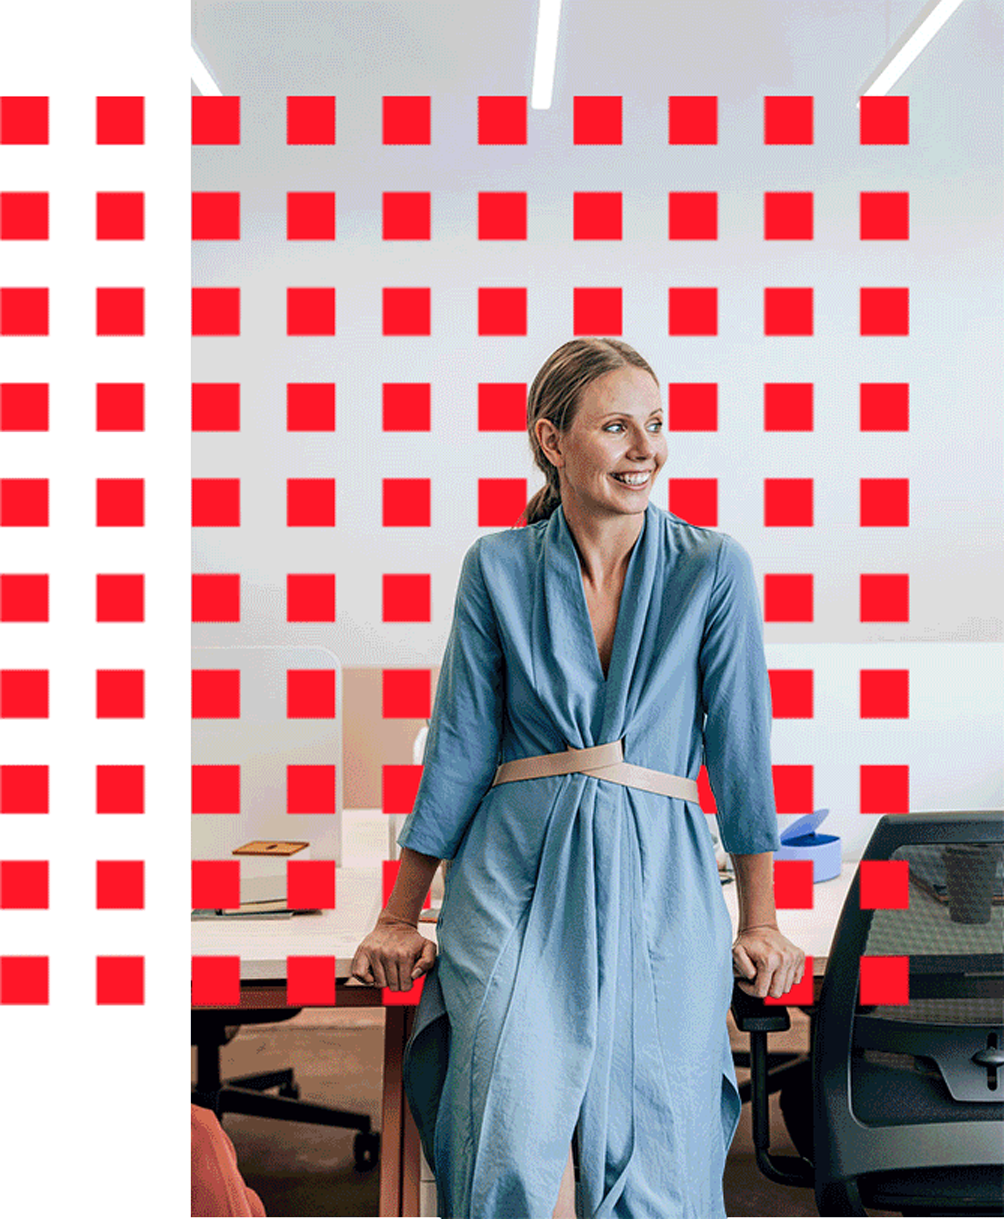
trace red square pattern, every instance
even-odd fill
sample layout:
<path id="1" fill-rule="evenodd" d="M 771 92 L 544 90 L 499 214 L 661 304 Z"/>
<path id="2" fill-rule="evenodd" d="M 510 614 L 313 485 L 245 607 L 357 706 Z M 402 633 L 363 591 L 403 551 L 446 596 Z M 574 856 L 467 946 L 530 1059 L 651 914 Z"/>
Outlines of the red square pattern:
<path id="1" fill-rule="evenodd" d="M 215 431 L 240 431 L 240 383 L 193 383 L 192 388 L 192 432 Z"/>
<path id="2" fill-rule="evenodd" d="M 96 718 L 135 719 L 144 718 L 145 675 L 143 670 L 97 670 L 96 675 Z"/>
<path id="3" fill-rule="evenodd" d="M 48 956 L 2 956 L 0 960 L 0 1005 L 15 1004 L 47 1005 L 49 1001 Z"/>
<path id="4" fill-rule="evenodd" d="M 219 574 L 192 574 L 192 622 L 240 622 L 240 573 L 235 573 Z"/>
<path id="5" fill-rule="evenodd" d="M 669 431 L 718 431 L 718 383 L 670 383 L 668 391 L 669 417 Z"/>
<path id="6" fill-rule="evenodd" d="M 775 901 L 777 909 L 813 909 L 814 864 L 812 860 L 780 860 L 774 862 Z"/>
<path id="7" fill-rule="evenodd" d="M 478 288 L 478 336 L 525 336 L 527 332 L 527 288 L 485 288 Z"/>
<path id="8" fill-rule="evenodd" d="M 49 670 L 1 670 L 0 675 L 0 718 L 49 718 Z"/>
<path id="9" fill-rule="evenodd" d="M 669 511 L 694 525 L 711 528 L 718 527 L 717 479 L 694 479 L 672 478 L 669 482 Z"/>
<path id="10" fill-rule="evenodd" d="M 194 764 L 192 768 L 192 814 L 240 814 L 240 766 L 231 764 Z"/>
<path id="11" fill-rule="evenodd" d="M 286 704 L 288 718 L 334 718 L 336 713 L 335 670 L 312 669 L 308 670 L 297 670 L 289 669 L 287 673 Z"/>
<path id="12" fill-rule="evenodd" d="M 527 482 L 526 478 L 506 479 L 482 479 L 478 478 L 478 528 L 502 528 L 511 527 L 525 509 L 528 500 L 527 489 Z"/>
<path id="13" fill-rule="evenodd" d="M 336 812 L 336 769 L 334 765 L 289 764 L 287 768 L 287 814 L 332 815 Z"/>
<path id="14" fill-rule="evenodd" d="M 868 956 L 862 955 L 859 984 L 859 1003 L 863 1005 L 909 1005 L 909 956 Z"/>
<path id="15" fill-rule="evenodd" d="M 717 315 L 717 288 L 669 288 L 669 335 L 674 336 L 713 336 L 718 334 Z"/>
<path id="16" fill-rule="evenodd" d="M 577 145 L 622 144 L 622 98 L 618 96 L 575 96 L 573 100 L 573 143 Z"/>
<path id="17" fill-rule="evenodd" d="M 0 288 L 0 335 L 12 337 L 49 335 L 49 290 L 43 287 L 39 288 L 22 287 L 16 288 Z"/>
<path id="18" fill-rule="evenodd" d="M 427 432 L 431 430 L 431 385 L 427 383 L 384 383 L 382 387 L 382 425 L 384 431 L 412 431 Z"/>
<path id="19" fill-rule="evenodd" d="M 214 956 L 203 955 L 192 957 L 192 1006 L 240 1006 L 240 955 Z"/>
<path id="20" fill-rule="evenodd" d="M 144 98 L 140 96 L 98 96 L 96 100 L 96 144 L 101 145 L 141 145 L 145 143 L 144 126 Z"/>
<path id="21" fill-rule="evenodd" d="M 317 287 L 289 287 L 287 291 L 287 336 L 334 336 L 336 332 L 335 316 L 336 312 L 335 288 Z"/>
<path id="22" fill-rule="evenodd" d="M 8 479 L 0 479 L 0 526 L 17 527 L 47 527 L 49 523 L 49 485 L 47 479 Z"/>
<path id="23" fill-rule="evenodd" d="M 96 198 L 96 240 L 143 240 L 145 236 L 145 197 L 143 192 L 98 192 Z"/>
<path id="24" fill-rule="evenodd" d="M 903 336 L 909 335 L 909 288 L 860 288 L 860 335 Z"/>
<path id="25" fill-rule="evenodd" d="M 240 335 L 240 288 L 225 288 L 203 287 L 192 289 L 192 337 L 212 336 L 217 337 Z"/>
<path id="26" fill-rule="evenodd" d="M 399 873 L 401 860 L 382 860 L 382 904 L 385 906 L 391 895 Z M 423 900 L 422 909 L 431 909 L 431 889 Z"/>
<path id="27" fill-rule="evenodd" d="M 96 288 L 96 335 L 101 336 L 144 336 L 144 288 Z"/>
<path id="28" fill-rule="evenodd" d="M 382 767 L 382 784 L 381 806 L 384 814 L 408 814 L 412 809 L 421 778 L 422 766 L 411 764 L 387 764 Z"/>
<path id="29" fill-rule="evenodd" d="M 229 192 L 216 192 L 203 191 L 192 193 L 192 240 L 240 240 L 240 193 L 235 191 Z"/>
<path id="30" fill-rule="evenodd" d="M 332 96 L 286 96 L 286 145 L 334 145 L 336 141 L 336 98 Z"/>
<path id="31" fill-rule="evenodd" d="M 145 427 L 145 388 L 143 383 L 97 383 L 96 388 L 96 404 L 95 427 L 98 432 L 112 431 L 141 432 Z"/>
<path id="32" fill-rule="evenodd" d="M 288 432 L 303 432 L 316 431 L 331 432 L 335 430 L 335 413 L 336 387 L 334 383 L 288 383 L 286 389 L 286 424 Z"/>
<path id="33" fill-rule="evenodd" d="M 813 428 L 813 418 L 814 388 L 813 383 L 764 383 L 764 431 L 790 431 L 811 432 Z"/>
<path id="34" fill-rule="evenodd" d="M 865 622 L 909 622 L 909 574 L 862 574 L 860 578 L 860 600 L 861 606 L 860 621 Z"/>
<path id="35" fill-rule="evenodd" d="M 144 479 L 96 479 L 96 526 L 101 527 L 142 527 L 144 523 Z"/>
<path id="36" fill-rule="evenodd" d="M 764 143 L 768 145 L 791 144 L 813 144 L 813 98 L 809 96 L 769 96 L 764 98 Z"/>
<path id="37" fill-rule="evenodd" d="M 620 335 L 623 331 L 622 289 L 617 287 L 573 288 L 573 335 Z"/>
<path id="38" fill-rule="evenodd" d="M 123 860 L 105 861 L 99 860 L 96 864 L 96 909 L 144 909 L 144 861 Z"/>
<path id="39" fill-rule="evenodd" d="M 813 522 L 813 479 L 764 479 L 764 526 L 798 527 L 811 526 Z"/>
<path id="40" fill-rule="evenodd" d="M 286 578 L 286 622 L 335 622 L 335 575 L 331 573 L 313 573 L 309 574 L 288 574 Z"/>
<path id="41" fill-rule="evenodd" d="M 813 622 L 813 574 L 786 574 L 777 573 L 764 575 L 764 622 Z"/>
<path id="42" fill-rule="evenodd" d="M 621 240 L 623 235 L 622 220 L 622 192 L 573 192 L 573 240 Z"/>
<path id="43" fill-rule="evenodd" d="M 670 192 L 668 198 L 669 240 L 718 240 L 718 192 Z"/>
<path id="44" fill-rule="evenodd" d="M 478 431 L 508 431 L 521 432 L 526 429 L 527 383 L 478 383 Z"/>
<path id="45" fill-rule="evenodd" d="M 336 873 L 334 860 L 288 860 L 286 864 L 287 882 L 287 903 L 290 909 L 336 909 Z"/>
<path id="46" fill-rule="evenodd" d="M 862 526 L 893 527 L 904 527 L 909 525 L 909 479 L 860 479 L 860 522 Z"/>
<path id="47" fill-rule="evenodd" d="M 2 96 L 0 100 L 0 144 L 49 144 L 49 98 L 45 96 Z"/>
<path id="48" fill-rule="evenodd" d="M 778 288 L 764 288 L 764 336 L 811 336 L 813 332 L 813 288 Z"/>
<path id="49" fill-rule="evenodd" d="M 382 199 L 382 235 L 384 240 L 429 240 L 431 236 L 431 192 L 384 192 Z"/>
<path id="50" fill-rule="evenodd" d="M 336 958 L 332 956 L 287 956 L 286 961 L 286 1005 L 295 1007 L 314 1006 L 332 1007 L 336 1005 Z"/>
<path id="51" fill-rule="evenodd" d="M 431 479 L 382 479 L 383 516 L 381 521 L 385 527 L 403 526 L 430 526 Z"/>
<path id="52" fill-rule="evenodd" d="M 235 527 L 240 525 L 240 479 L 221 479 L 197 478 L 192 480 L 192 527 Z"/>
<path id="53" fill-rule="evenodd" d="M 192 145 L 240 144 L 240 96 L 192 96 Z"/>
<path id="54" fill-rule="evenodd" d="M 909 192 L 860 192 L 860 239 L 865 240 L 909 240 Z"/>
<path id="55" fill-rule="evenodd" d="M 861 765 L 860 770 L 860 813 L 865 814 L 907 814 L 910 810 L 909 773 L 908 765 Z"/>
<path id="56" fill-rule="evenodd" d="M 527 192 L 478 192 L 478 240 L 527 240 Z"/>
<path id="57" fill-rule="evenodd" d="M 2 383 L 0 387 L 0 431 L 49 431 L 49 383 Z"/>
<path id="58" fill-rule="evenodd" d="M 208 669 L 192 669 L 192 719 L 240 719 L 240 670 Z"/>
<path id="59" fill-rule="evenodd" d="M 779 815 L 794 814 L 805 814 L 812 811 L 814 803 L 813 792 L 813 767 L 809 765 L 773 765 L 772 770 L 776 808 Z"/>
<path id="60" fill-rule="evenodd" d="M 383 96 L 383 144 L 388 145 L 426 145 L 431 143 L 431 98 L 427 96 Z"/>
<path id="61" fill-rule="evenodd" d="M 382 622 L 431 622 L 431 577 L 427 574 L 385 574 L 382 579 Z"/>
<path id="62" fill-rule="evenodd" d="M 477 114 L 478 144 L 483 145 L 525 145 L 527 141 L 527 96 L 479 96 Z"/>
<path id="63" fill-rule="evenodd" d="M 860 670 L 860 718 L 909 718 L 909 669 L 897 670 Z"/>
<path id="64" fill-rule="evenodd" d="M 0 909 L 49 909 L 49 862 L 44 860 L 2 860 L 0 864 Z"/>
<path id="65" fill-rule="evenodd" d="M 0 195 L 0 240 L 49 240 L 49 192 L 14 192 L 2 191 Z"/>
<path id="66" fill-rule="evenodd" d="M 812 240 L 814 235 L 813 192 L 764 192 L 764 239 L 769 240 Z"/>
<path id="67" fill-rule="evenodd" d="M 860 144 L 909 144 L 909 96 L 869 97 L 864 95 L 860 99 Z"/>
<path id="68" fill-rule="evenodd" d="M 669 144 L 717 144 L 717 96 L 671 96 L 668 100 L 669 128 Z"/>
<path id="69" fill-rule="evenodd" d="M 860 889 L 859 893 L 860 909 L 909 909 L 909 886 L 908 859 L 894 860 L 862 860 L 859 869 Z"/>
<path id="70" fill-rule="evenodd" d="M 127 765 L 105 764 L 96 766 L 96 814 L 143 814 L 145 809 L 145 771 L 143 765 Z"/>
<path id="71" fill-rule="evenodd" d="M 49 765 L 22 765 L 8 764 L 0 766 L 0 815 L 9 814 L 45 815 L 49 813 Z"/>
<path id="72" fill-rule="evenodd" d="M 287 192 L 287 240 L 334 240 L 336 235 L 336 197 L 334 192 Z"/>
<path id="73" fill-rule="evenodd" d="M 382 332 L 384 336 L 427 336 L 431 334 L 431 289 L 421 287 L 384 288 L 382 294 Z"/>
<path id="74" fill-rule="evenodd" d="M 97 574 L 96 579 L 96 622 L 141 622 L 145 621 L 144 610 L 144 574 Z"/>
<path id="75" fill-rule="evenodd" d="M 859 391 L 859 426 L 861 431 L 909 431 L 909 383 L 861 383 Z"/>
<path id="76" fill-rule="evenodd" d="M 768 673 L 770 685 L 772 714 L 773 719 L 814 718 L 814 676 L 812 670 L 777 670 L 771 669 Z"/>
<path id="77" fill-rule="evenodd" d="M 384 718 L 428 718 L 431 714 L 431 669 L 383 669 L 382 674 L 382 714 Z"/>
<path id="78" fill-rule="evenodd" d="M 420 1000 L 424 984 L 424 975 L 420 975 L 417 979 L 411 982 L 408 989 L 399 991 L 384 987 L 381 992 L 381 1003 L 385 1006 L 417 1006 Z"/>
<path id="79" fill-rule="evenodd" d="M 49 622 L 49 576 L 45 574 L 0 574 L 0 622 Z"/>
<path id="80" fill-rule="evenodd" d="M 768 994 L 763 998 L 764 1005 L 801 1005 L 810 1006 L 814 1004 L 813 965 L 813 958 L 806 953 L 804 964 L 804 970 L 801 982 L 793 985 L 788 990 L 776 998 Z"/>
<path id="81" fill-rule="evenodd" d="M 193 860 L 191 867 L 191 909 L 237 909 L 240 905 L 240 860 Z"/>
<path id="82" fill-rule="evenodd" d="M 335 497 L 336 483 L 334 479 L 287 479 L 287 497 L 286 524 L 290 527 L 333 527 L 335 523 Z"/>

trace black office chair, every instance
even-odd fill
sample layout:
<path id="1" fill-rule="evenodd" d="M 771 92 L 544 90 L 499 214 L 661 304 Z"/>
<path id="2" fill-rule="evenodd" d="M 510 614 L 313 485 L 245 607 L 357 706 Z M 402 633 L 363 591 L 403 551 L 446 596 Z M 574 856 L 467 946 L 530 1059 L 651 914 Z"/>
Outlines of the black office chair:
<path id="1" fill-rule="evenodd" d="M 225 1113 L 237 1113 L 276 1119 L 299 1121 L 358 1130 L 354 1143 L 354 1158 L 357 1171 L 369 1171 L 379 1160 L 380 1134 L 372 1130 L 370 1117 L 299 1100 L 300 1091 L 291 1068 L 236 1077 L 226 1081 L 221 1080 L 220 1048 L 232 1040 L 241 1025 L 226 1024 L 236 1016 L 243 1023 L 272 1023 L 292 1018 L 303 1009 L 209 1009 L 191 1012 L 191 1044 L 196 1047 L 196 1080 L 191 1092 L 191 1103 L 210 1109 L 221 1119 Z M 276 1096 L 266 1094 L 273 1088 L 279 1089 Z"/>
<path id="2" fill-rule="evenodd" d="M 992 812 L 883 815 L 876 827 L 862 860 L 906 859 L 909 878 L 909 909 L 861 910 L 859 869 L 854 877 L 837 926 L 811 1034 L 811 1059 L 781 1084 L 781 1109 L 799 1156 L 770 1155 L 766 1035 L 790 1027 L 787 1009 L 767 1005 L 734 987 L 732 1010 L 738 1027 L 750 1033 L 754 1145 L 759 1169 L 778 1183 L 814 1188 L 820 1216 L 866 1216 L 866 1207 L 913 1215 L 1002 1215 L 1004 1204 L 1004 915 L 1000 877 L 1004 840 L 1004 813 Z M 863 1006 L 858 1000 L 861 956 L 909 956 L 909 1003 Z M 980 844 L 964 863 L 973 879 L 967 888 L 942 855 L 947 844 Z M 989 922 L 974 921 L 986 915 L 986 891 L 980 900 L 976 870 L 984 868 L 994 877 Z"/>

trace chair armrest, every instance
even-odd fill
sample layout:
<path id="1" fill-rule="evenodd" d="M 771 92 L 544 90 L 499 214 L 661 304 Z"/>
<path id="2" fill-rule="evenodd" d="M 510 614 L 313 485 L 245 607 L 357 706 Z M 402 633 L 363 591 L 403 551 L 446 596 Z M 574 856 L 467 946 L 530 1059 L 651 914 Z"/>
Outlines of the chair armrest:
<path id="1" fill-rule="evenodd" d="M 737 1028 L 743 1032 L 774 1032 L 787 1031 L 791 1026 L 790 1018 L 787 1006 L 767 1005 L 761 998 L 747 994 L 739 985 L 737 978 L 734 982 L 731 1004 L 731 1009 Z"/>

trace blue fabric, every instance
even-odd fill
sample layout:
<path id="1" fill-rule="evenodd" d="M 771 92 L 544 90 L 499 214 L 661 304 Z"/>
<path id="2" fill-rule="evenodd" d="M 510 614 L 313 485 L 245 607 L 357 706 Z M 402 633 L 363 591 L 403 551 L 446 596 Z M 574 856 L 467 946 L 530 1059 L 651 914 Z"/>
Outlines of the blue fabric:
<path id="1" fill-rule="evenodd" d="M 724 1215 L 721 1173 L 741 1110 L 725 1020 L 732 992 L 731 927 L 701 806 L 577 773 L 490 786 L 498 762 L 623 739 L 626 762 L 692 778 L 707 764 L 724 848 L 738 854 L 778 849 L 770 754 L 771 708 L 756 580 L 746 551 L 728 535 L 689 524 L 650 503 L 626 573 L 607 680 L 603 674 L 588 613 L 576 546 L 560 505 L 545 522 L 478 538 L 465 555 L 428 735 L 421 784 L 397 842 L 449 861 L 434 968 L 427 974 L 405 1058 L 405 1089 L 437 1184 L 440 1219 L 550 1219 L 575 1127 L 580 1158 L 579 1214 L 592 1219 L 707 1219 Z"/>

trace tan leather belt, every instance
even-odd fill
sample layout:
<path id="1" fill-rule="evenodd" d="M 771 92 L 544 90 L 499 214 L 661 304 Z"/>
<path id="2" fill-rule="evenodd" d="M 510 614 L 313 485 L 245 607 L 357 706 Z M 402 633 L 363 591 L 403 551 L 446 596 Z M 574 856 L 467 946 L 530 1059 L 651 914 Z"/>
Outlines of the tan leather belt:
<path id="1" fill-rule="evenodd" d="M 630 764 L 623 760 L 623 741 L 619 740 L 588 748 L 576 749 L 570 746 L 563 752 L 517 759 L 498 766 L 492 785 L 525 779 L 580 772 L 615 783 L 699 803 L 698 788 L 695 780 Z"/>

